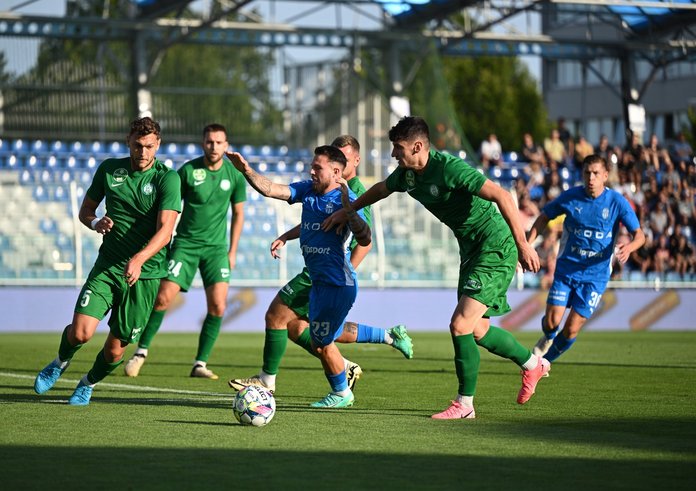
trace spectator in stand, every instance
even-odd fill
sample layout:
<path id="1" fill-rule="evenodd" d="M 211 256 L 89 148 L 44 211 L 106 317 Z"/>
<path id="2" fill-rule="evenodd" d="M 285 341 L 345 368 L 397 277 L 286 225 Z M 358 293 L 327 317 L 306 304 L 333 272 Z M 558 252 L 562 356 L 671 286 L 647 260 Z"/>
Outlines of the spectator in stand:
<path id="1" fill-rule="evenodd" d="M 568 154 L 565 146 L 561 140 L 558 129 L 552 130 L 550 138 L 545 139 L 544 144 L 544 149 L 549 159 L 554 161 L 560 166 L 566 165 L 565 164 Z"/>
<path id="2" fill-rule="evenodd" d="M 544 186 L 545 176 L 539 161 L 533 161 L 524 167 L 523 171 L 527 178 L 527 188 L 529 191 L 529 197 L 536 202 L 542 202 L 544 195 Z"/>
<path id="3" fill-rule="evenodd" d="M 549 232 L 536 249 L 539 256 L 541 268 L 540 271 L 541 275 L 540 288 L 547 291 L 553 282 L 559 243 L 557 234 L 554 232 Z"/>
<path id="4" fill-rule="evenodd" d="M 612 162 L 612 164 L 616 164 L 612 160 L 611 156 L 613 155 L 613 151 L 612 147 L 609 142 L 607 135 L 603 134 L 600 136 L 600 140 L 598 144 L 595 152 L 602 157 L 608 162 Z"/>
<path id="5" fill-rule="evenodd" d="M 686 174 L 683 180 L 685 185 L 692 188 L 696 188 L 696 164 L 691 163 L 687 165 Z"/>
<path id="6" fill-rule="evenodd" d="M 664 277 L 665 273 L 670 269 L 672 259 L 670 251 L 668 237 L 666 234 L 661 234 L 658 239 L 651 252 L 653 259 L 654 270 L 660 277 Z"/>
<path id="7" fill-rule="evenodd" d="M 668 158 L 664 162 L 664 171 L 662 175 L 662 187 L 670 194 L 677 198 L 682 195 L 682 182 L 680 174 L 677 171 L 674 166 L 668 155 L 664 155 Z"/>
<path id="8" fill-rule="evenodd" d="M 659 193 L 659 199 L 654 208 L 649 215 L 649 222 L 655 237 L 662 235 L 666 232 L 673 230 L 675 222 L 674 216 L 671 209 L 668 205 L 667 199 L 664 193 Z"/>
<path id="9" fill-rule="evenodd" d="M 557 128 L 559 133 L 559 137 L 565 148 L 568 157 L 572 159 L 574 156 L 574 143 L 573 138 L 569 130 L 566 126 L 564 117 L 560 117 L 557 121 Z"/>
<path id="10" fill-rule="evenodd" d="M 549 172 L 546 176 L 544 184 L 544 203 L 556 199 L 563 191 L 563 187 L 561 178 L 559 172 L 556 170 L 554 170 Z"/>
<path id="11" fill-rule="evenodd" d="M 645 244 L 635 251 L 633 251 L 629 257 L 628 265 L 629 269 L 640 271 L 644 277 L 647 276 L 647 273 L 652 270 L 653 266 L 652 252 L 653 245 L 651 237 L 651 234 L 646 234 L 646 240 Z"/>
<path id="12" fill-rule="evenodd" d="M 502 147 L 495 134 L 489 134 L 487 139 L 482 142 L 480 150 L 482 165 L 486 170 L 491 166 L 498 166 L 502 161 Z"/>
<path id="13" fill-rule="evenodd" d="M 619 162 L 619 173 L 625 173 L 627 176 L 627 180 L 632 181 L 636 168 L 640 159 L 645 157 L 643 153 L 643 146 L 641 140 L 640 134 L 636 133 L 632 133 L 630 144 L 627 144 L 622 153 L 622 158 Z"/>
<path id="14" fill-rule="evenodd" d="M 694 249 L 684 235 L 679 235 L 671 251 L 673 259 L 673 270 L 680 275 L 681 280 L 686 279 L 688 274 L 694 271 L 694 266 L 696 263 L 696 256 L 694 256 Z"/>
<path id="15" fill-rule="evenodd" d="M 686 169 L 687 166 L 694 164 L 693 160 L 694 154 L 692 147 L 686 139 L 684 132 L 679 132 L 676 141 L 672 146 L 671 157 L 678 169 Z"/>
<path id="16" fill-rule="evenodd" d="M 584 136 L 579 136 L 578 141 L 574 148 L 574 159 L 576 168 L 582 169 L 582 164 L 585 158 L 591 154 L 595 153 L 592 144 L 588 142 Z M 608 162 L 612 162 L 609 159 Z"/>
<path id="17" fill-rule="evenodd" d="M 523 159 L 527 162 L 538 162 L 541 164 L 542 168 L 546 168 L 546 160 L 543 149 L 538 145 L 534 141 L 532 135 L 529 133 L 525 133 L 523 137 L 523 144 L 522 151 Z"/>

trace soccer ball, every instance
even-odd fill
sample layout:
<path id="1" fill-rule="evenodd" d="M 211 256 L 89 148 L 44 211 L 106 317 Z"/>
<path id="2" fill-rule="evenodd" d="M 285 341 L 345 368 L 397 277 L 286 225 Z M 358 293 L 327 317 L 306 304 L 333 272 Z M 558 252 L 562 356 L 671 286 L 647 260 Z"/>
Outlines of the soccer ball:
<path id="1" fill-rule="evenodd" d="M 274 396 L 271 392 L 263 388 L 255 386 L 248 386 L 239 391 L 236 395 L 234 401 L 233 411 L 236 418 L 242 425 L 263 426 L 269 423 L 274 417 L 276 408 Z"/>

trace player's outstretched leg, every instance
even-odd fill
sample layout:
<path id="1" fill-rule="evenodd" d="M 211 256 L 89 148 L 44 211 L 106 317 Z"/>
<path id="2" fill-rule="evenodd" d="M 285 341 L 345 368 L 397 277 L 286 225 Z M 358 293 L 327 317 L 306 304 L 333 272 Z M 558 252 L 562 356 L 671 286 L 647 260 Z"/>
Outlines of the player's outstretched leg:
<path id="1" fill-rule="evenodd" d="M 403 354 L 406 359 L 413 359 L 413 345 L 412 340 L 408 334 L 405 325 L 398 325 L 387 330 L 387 334 L 392 338 L 392 346 Z"/>
<path id="2" fill-rule="evenodd" d="M 35 379 L 34 385 L 34 389 L 37 394 L 43 394 L 52 388 L 60 377 L 68 367 L 70 362 L 68 361 L 61 361 L 58 357 L 51 362 L 38 373 Z"/>
<path id="3" fill-rule="evenodd" d="M 536 355 L 532 355 L 532 358 L 524 365 L 521 372 L 522 376 L 522 386 L 518 394 L 517 401 L 518 404 L 525 404 L 531 398 L 540 379 L 549 373 L 551 366 L 549 361 Z"/>

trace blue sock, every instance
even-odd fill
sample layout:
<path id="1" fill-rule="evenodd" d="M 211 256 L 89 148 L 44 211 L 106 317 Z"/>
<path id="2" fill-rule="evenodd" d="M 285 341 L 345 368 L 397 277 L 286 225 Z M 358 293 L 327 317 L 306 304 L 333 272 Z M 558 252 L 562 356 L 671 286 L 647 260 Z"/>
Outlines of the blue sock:
<path id="1" fill-rule="evenodd" d="M 345 370 L 344 370 L 338 374 L 334 375 L 330 374 L 325 374 L 326 377 L 332 389 L 332 391 L 337 393 L 348 389 L 348 387 Z"/>
<path id="2" fill-rule="evenodd" d="M 357 324 L 357 343 L 374 343 L 379 344 L 384 342 L 385 329 L 370 326 L 362 324 Z"/>
<path id="3" fill-rule="evenodd" d="M 559 356 L 569 349 L 573 345 L 577 338 L 567 339 L 561 331 L 556 337 L 551 347 L 548 352 L 544 356 L 544 358 L 551 362 L 555 361 Z"/>

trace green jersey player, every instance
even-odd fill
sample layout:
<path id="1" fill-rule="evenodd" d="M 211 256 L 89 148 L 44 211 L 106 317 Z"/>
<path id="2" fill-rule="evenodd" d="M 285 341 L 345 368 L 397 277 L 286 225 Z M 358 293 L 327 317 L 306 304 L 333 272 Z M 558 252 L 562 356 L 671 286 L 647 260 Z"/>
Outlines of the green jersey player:
<path id="1" fill-rule="evenodd" d="M 34 386 L 35 392 L 42 394 L 51 388 L 66 369 L 74 355 L 82 345 L 90 340 L 107 312 L 111 311 L 109 322 L 110 330 L 103 348 L 98 354 L 91 369 L 79 382 L 69 401 L 70 405 L 89 405 L 94 385 L 120 366 L 127 345 L 138 341 L 154 304 L 160 281 L 166 274 L 166 247 L 171 239 L 177 216 L 181 209 L 180 180 L 177 174 L 154 157 L 161 142 L 159 124 L 147 116 L 132 122 L 127 140 L 131 157 L 119 159 L 107 159 L 98 168 L 79 211 L 79 218 L 82 223 L 104 236 L 98 257 L 78 297 L 72 322 L 64 329 L 56 358 L 37 375 Z M 106 203 L 106 215 L 100 218 L 96 216 L 97 207 L 104 198 Z"/>
<path id="2" fill-rule="evenodd" d="M 230 271 L 235 266 L 237 249 L 244 222 L 243 206 L 246 199 L 246 180 L 224 156 L 228 146 L 227 132 L 224 126 L 217 124 L 210 124 L 203 129 L 203 155 L 184 164 L 178 171 L 181 181 L 181 193 L 184 204 L 183 210 L 169 256 L 169 274 L 160 284 L 154 308 L 134 355 L 125 366 L 126 375 L 136 377 L 144 363 L 151 343 L 162 323 L 167 309 L 179 291 L 187 291 L 199 269 L 206 293 L 207 313 L 200 332 L 198 348 L 190 376 L 212 379 L 218 379 L 217 375 L 207 368 L 207 363 L 220 330 L 226 306 Z M 231 206 L 232 212 L 229 242 L 227 236 L 227 217 Z"/>
<path id="3" fill-rule="evenodd" d="M 395 192 L 407 192 L 454 232 L 460 248 L 460 263 L 457 305 L 451 317 L 450 327 L 455 353 L 454 362 L 459 384 L 457 397 L 445 411 L 432 415 L 436 419 L 470 419 L 475 417 L 473 401 L 478 376 L 480 356 L 477 344 L 495 354 L 512 360 L 522 368 L 523 383 L 516 402 L 523 404 L 531 397 L 540 378 L 548 372 L 550 365 L 523 346 L 508 332 L 490 324 L 490 317 L 504 314 L 510 310 L 506 297 L 507 289 L 514 275 L 518 259 L 523 267 L 536 272 L 539 268 L 539 260 L 534 250 L 527 242 L 511 195 L 460 159 L 431 149 L 427 123 L 420 117 L 404 117 L 389 131 L 389 138 L 393 145 L 392 155 L 398 162 L 398 168 L 384 181 L 377 183 L 355 201 L 355 208 L 371 205 Z M 337 212 L 326 220 L 323 226 L 327 229 L 345 223 L 345 213 Z"/>

